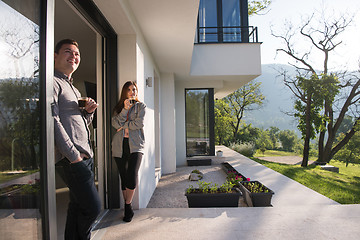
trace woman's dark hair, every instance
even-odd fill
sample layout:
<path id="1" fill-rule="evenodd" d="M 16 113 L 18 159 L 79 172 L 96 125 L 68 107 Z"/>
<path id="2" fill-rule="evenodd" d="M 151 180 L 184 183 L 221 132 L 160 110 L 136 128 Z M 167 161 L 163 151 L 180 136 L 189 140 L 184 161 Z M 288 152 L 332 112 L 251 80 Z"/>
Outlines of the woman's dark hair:
<path id="1" fill-rule="evenodd" d="M 136 89 L 137 93 L 138 92 L 138 88 L 136 82 L 134 81 L 127 81 L 123 86 L 121 93 L 120 99 L 116 106 L 115 106 L 113 111 L 115 115 L 120 113 L 124 107 L 124 101 L 127 99 L 128 95 L 128 90 L 131 85 L 134 85 Z M 139 101 L 136 95 L 135 101 L 136 100 L 138 103 Z"/>
<path id="2" fill-rule="evenodd" d="M 58 55 L 59 51 L 63 45 L 68 44 L 74 45 L 78 48 L 79 48 L 78 45 L 78 44 L 75 40 L 71 39 L 64 39 L 60 41 L 56 44 L 54 52 L 55 51 Z"/>

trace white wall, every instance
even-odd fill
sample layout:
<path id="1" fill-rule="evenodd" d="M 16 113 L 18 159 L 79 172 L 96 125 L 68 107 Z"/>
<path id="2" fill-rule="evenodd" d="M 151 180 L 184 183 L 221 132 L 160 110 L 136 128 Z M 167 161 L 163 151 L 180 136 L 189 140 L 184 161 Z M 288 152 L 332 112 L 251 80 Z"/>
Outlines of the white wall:
<path id="1" fill-rule="evenodd" d="M 191 65 L 191 75 L 208 76 L 235 75 L 233 76 L 241 75 L 261 75 L 261 64 L 260 43 L 249 43 L 235 44 L 227 43 L 225 44 L 198 44 L 194 46 Z"/>
<path id="2" fill-rule="evenodd" d="M 153 192 L 156 188 L 155 175 L 155 137 L 154 114 L 154 89 L 151 87 L 147 87 L 144 80 L 148 77 L 153 77 L 153 66 L 149 57 L 144 48 L 137 44 L 137 83 L 139 90 L 139 100 L 144 102 L 147 105 L 145 118 L 144 121 L 145 149 L 143 158 L 142 163 L 139 170 L 139 181 L 138 194 L 139 208 L 145 208 L 151 197 Z"/>
<path id="3" fill-rule="evenodd" d="M 163 174 L 169 173 L 176 172 L 176 145 L 175 117 L 175 87 L 174 74 L 167 73 L 163 73 L 160 75 L 161 83 L 160 89 L 161 97 L 161 107 L 160 105 L 161 113 L 161 138 L 162 142 L 161 151 L 161 159 L 162 157 L 161 165 L 162 169 L 161 170 Z"/>
<path id="4" fill-rule="evenodd" d="M 176 165 L 179 166 L 184 166 L 187 164 L 186 159 L 186 142 L 185 109 L 185 87 L 184 82 L 180 81 L 176 81 L 175 84 L 175 107 L 176 113 L 175 111 L 176 121 L 176 150 L 177 148 L 176 157 Z"/>

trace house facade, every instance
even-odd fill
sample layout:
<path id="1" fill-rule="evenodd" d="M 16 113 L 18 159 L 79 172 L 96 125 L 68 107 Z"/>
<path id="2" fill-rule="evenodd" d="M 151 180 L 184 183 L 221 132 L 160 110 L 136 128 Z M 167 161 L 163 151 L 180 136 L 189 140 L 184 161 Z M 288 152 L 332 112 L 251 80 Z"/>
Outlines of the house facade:
<path id="1" fill-rule="evenodd" d="M 139 172 L 139 184 L 134 199 L 134 208 L 146 208 L 159 180 L 163 174 L 175 172 L 178 166 L 185 166 L 188 157 L 199 156 L 210 156 L 215 154 L 214 137 L 214 99 L 224 97 L 261 74 L 260 44 L 257 38 L 257 28 L 248 25 L 247 0 L 34 0 L 1 0 L 0 61 L 1 158 L 0 171 L 4 176 L 0 183 L 0 188 L 4 191 L 14 185 L 40 187 L 35 206 L 16 206 L 4 195 L 0 200 L 0 234 L 16 238 L 16 233 L 10 230 L 26 221 L 21 231 L 31 238 L 55 239 L 61 235 L 68 195 L 67 189 L 54 170 L 54 157 L 53 121 L 50 108 L 53 90 L 53 60 L 54 44 L 64 38 L 71 38 L 78 41 L 81 54 L 80 68 L 74 73 L 74 84 L 82 94 L 94 98 L 99 104 L 92 128 L 92 142 L 95 154 L 95 178 L 105 214 L 107 210 L 123 206 L 120 192 L 118 171 L 111 155 L 111 138 L 115 132 L 110 123 L 113 108 L 117 102 L 123 84 L 129 80 L 137 81 L 139 99 L 147 105 L 144 130 L 146 142 L 145 152 Z M 26 211 L 32 218 L 21 218 L 21 211 Z"/>

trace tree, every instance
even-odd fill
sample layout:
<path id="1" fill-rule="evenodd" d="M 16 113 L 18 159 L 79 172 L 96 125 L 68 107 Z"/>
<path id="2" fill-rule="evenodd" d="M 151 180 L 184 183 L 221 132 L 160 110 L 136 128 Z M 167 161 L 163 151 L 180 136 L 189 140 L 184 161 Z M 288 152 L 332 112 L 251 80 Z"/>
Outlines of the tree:
<path id="1" fill-rule="evenodd" d="M 320 128 L 321 122 L 321 117 L 320 113 L 322 104 L 322 101 L 320 97 L 322 94 L 319 87 L 320 82 L 317 75 L 313 74 L 310 79 L 304 77 L 298 76 L 294 79 L 288 80 L 284 77 L 284 83 L 292 92 L 296 97 L 294 108 L 296 112 L 292 115 L 298 119 L 298 128 L 302 134 L 302 137 L 304 141 L 303 157 L 302 166 L 306 167 L 308 162 L 309 155 L 310 149 L 310 140 L 315 138 L 317 131 L 318 133 Z"/>
<path id="2" fill-rule="evenodd" d="M 215 143 L 221 145 L 229 143 L 229 135 L 230 137 L 232 132 L 231 129 L 230 124 L 232 120 L 232 118 L 229 114 L 224 111 L 225 107 L 224 104 L 226 103 L 223 101 L 215 101 L 215 110 L 214 108 L 215 116 L 215 124 L 214 128 L 215 134 Z"/>
<path id="3" fill-rule="evenodd" d="M 253 143 L 255 144 L 257 139 L 260 137 L 262 129 L 255 127 L 253 127 L 251 123 L 249 124 L 244 123 L 246 122 L 241 122 L 241 126 L 240 126 L 237 138 L 233 141 L 235 142 L 248 143 Z"/>
<path id="4" fill-rule="evenodd" d="M 259 109 L 262 105 L 265 98 L 262 94 L 260 90 L 261 83 L 248 83 L 248 84 L 240 88 L 234 92 L 227 96 L 222 99 L 216 101 L 215 105 L 220 115 L 229 118 L 228 121 L 230 126 L 232 130 L 233 138 L 234 142 L 237 138 L 237 135 L 239 130 L 240 124 L 245 112 L 251 111 Z M 216 123 L 217 127 L 222 128 L 217 121 Z"/>
<path id="5" fill-rule="evenodd" d="M 253 1 L 249 1 L 248 6 L 248 12 L 249 16 L 253 15 L 257 15 L 264 11 L 266 9 L 270 6 L 271 2 L 270 0 L 262 0 L 258 1 L 252 0 Z"/>
<path id="6" fill-rule="evenodd" d="M 272 142 L 273 149 L 276 149 L 277 148 L 278 140 L 278 136 L 280 129 L 277 127 L 271 126 L 269 130 L 267 131 L 269 131 L 269 135 Z"/>
<path id="7" fill-rule="evenodd" d="M 283 130 L 279 132 L 279 139 L 282 145 L 282 148 L 284 151 L 293 152 L 298 139 L 295 132 L 290 130 Z"/>
<path id="8" fill-rule="evenodd" d="M 269 132 L 265 130 L 261 130 L 263 131 L 260 131 L 260 135 L 259 136 L 256 140 L 256 146 L 264 155 L 264 152 L 268 149 L 272 149 L 272 141 L 270 137 Z"/>
<path id="9" fill-rule="evenodd" d="M 360 163 L 360 153 L 359 149 L 360 143 L 360 125 L 358 125 L 357 130 L 354 135 L 349 141 L 342 149 L 338 151 L 334 157 L 336 159 L 347 162 L 346 163 L 346 168 L 350 162 L 353 163 Z M 343 139 L 343 137 L 344 133 L 340 133 L 338 137 L 339 140 Z"/>
<path id="10" fill-rule="evenodd" d="M 338 17 L 333 13 L 329 19 L 324 15 L 319 15 L 313 14 L 298 28 L 289 25 L 283 34 L 276 34 L 272 31 L 272 35 L 283 40 L 285 47 L 277 49 L 277 52 L 282 52 L 287 54 L 296 63 L 288 63 L 297 69 L 298 78 L 302 78 L 307 79 L 308 84 L 303 88 L 302 83 L 291 78 L 283 71 L 285 85 L 292 91 L 297 99 L 296 104 L 302 101 L 307 109 L 304 111 L 305 119 L 299 118 L 299 125 L 305 124 L 306 137 L 305 142 L 311 134 L 312 129 L 319 132 L 318 149 L 318 162 L 329 162 L 336 152 L 337 152 L 349 141 L 354 134 L 357 122 L 352 126 L 350 131 L 334 146 L 336 133 L 344 119 L 345 115 L 350 113 L 359 102 L 359 88 L 360 82 L 359 78 L 354 75 L 350 76 L 345 72 L 336 72 L 330 73 L 328 66 L 331 54 L 343 42 L 338 38 L 347 28 L 352 23 L 352 17 L 346 17 L 342 15 Z M 320 51 L 323 55 L 322 70 L 319 71 L 315 70 L 316 61 L 311 58 L 311 54 L 316 51 Z M 300 45 L 294 43 L 294 39 L 301 39 L 302 46 L 308 41 L 310 44 L 309 50 L 303 51 L 299 50 Z M 304 144 L 304 153 L 302 166 L 307 166 L 308 161 L 307 148 L 309 144 Z M 340 100 L 340 92 L 348 92 L 341 102 Z M 355 119 L 359 119 L 360 115 L 358 111 L 353 111 Z M 301 94 L 295 94 L 299 89 L 302 89 Z M 312 105 L 316 102 L 316 106 Z M 315 107 L 318 109 L 310 109 Z"/>

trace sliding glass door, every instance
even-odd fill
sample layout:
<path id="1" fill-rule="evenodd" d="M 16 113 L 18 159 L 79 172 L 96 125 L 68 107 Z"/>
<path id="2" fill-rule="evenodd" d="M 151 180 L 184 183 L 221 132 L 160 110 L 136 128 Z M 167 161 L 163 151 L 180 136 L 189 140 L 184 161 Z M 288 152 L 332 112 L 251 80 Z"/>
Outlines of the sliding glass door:
<path id="1" fill-rule="evenodd" d="M 185 115 L 186 121 L 186 155 L 189 157 L 193 156 L 210 155 L 214 155 L 214 110 L 213 89 L 185 89 L 185 105 L 186 111 Z"/>

